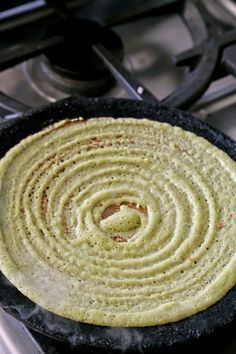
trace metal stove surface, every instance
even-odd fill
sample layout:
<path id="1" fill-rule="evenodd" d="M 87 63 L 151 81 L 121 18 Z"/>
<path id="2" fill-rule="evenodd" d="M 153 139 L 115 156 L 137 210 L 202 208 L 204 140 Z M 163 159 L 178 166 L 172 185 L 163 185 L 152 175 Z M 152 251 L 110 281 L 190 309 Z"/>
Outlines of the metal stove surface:
<path id="1" fill-rule="evenodd" d="M 114 27 L 114 31 L 120 35 L 124 45 L 124 66 L 132 72 L 138 80 L 144 84 L 158 99 L 164 98 L 178 86 L 187 74 L 188 68 L 173 66 L 173 56 L 192 47 L 193 43 L 190 33 L 182 19 L 177 15 L 172 15 L 165 15 L 141 20 L 127 24 Z M 69 95 L 52 86 L 47 79 L 47 73 L 43 72 L 41 56 L 35 58 L 24 62 L 0 73 L 0 90 L 19 101 L 32 107 L 36 107 L 68 96 Z M 211 125 L 235 139 L 236 139 L 236 123 L 234 117 L 234 113 L 236 109 L 236 79 L 229 75 L 228 76 L 213 83 L 198 102 L 191 108 L 192 112 L 202 119 L 204 119 Z M 128 97 L 127 93 L 120 85 L 115 86 L 103 96 L 124 97 Z"/>
<path id="2" fill-rule="evenodd" d="M 163 16 L 146 19 L 128 24 L 118 26 L 113 28 L 120 36 L 123 42 L 125 54 L 124 61 L 125 66 L 142 82 L 148 87 L 157 98 L 161 99 L 173 90 L 182 81 L 187 69 L 175 67 L 172 63 L 171 57 L 191 47 L 192 43 L 190 34 L 180 17 L 175 14 L 170 16 Z M 38 106 L 67 96 L 68 95 L 52 86 L 46 79 L 39 67 L 41 62 L 39 56 L 7 70 L 0 74 L 0 90 L 9 95 L 30 106 Z M 105 96 L 128 97 L 125 91 L 120 86 L 116 86 Z"/>

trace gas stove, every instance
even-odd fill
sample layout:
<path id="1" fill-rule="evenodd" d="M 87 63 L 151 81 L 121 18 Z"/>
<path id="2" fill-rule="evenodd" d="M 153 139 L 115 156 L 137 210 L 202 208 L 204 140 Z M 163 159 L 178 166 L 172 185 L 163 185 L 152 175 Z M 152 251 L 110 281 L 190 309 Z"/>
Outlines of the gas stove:
<path id="1" fill-rule="evenodd" d="M 37 107 L 73 95 L 104 97 L 123 97 L 156 102 L 186 110 L 236 140 L 236 122 L 235 118 L 236 106 L 236 6 L 232 0 L 211 0 L 207 1 L 181 0 L 136 0 L 123 2 L 122 0 L 98 0 L 90 1 L 82 0 L 66 1 L 66 11 L 62 1 L 27 0 L 16 0 L 0 3 L 0 31 L 2 38 L 0 45 L 0 122 L 16 118 L 33 107 Z M 0 315 L 0 353 L 61 353 L 78 351 L 68 346 L 30 330 L 1 310 Z M 231 354 L 236 353 L 235 324 L 208 338 L 202 338 L 193 343 L 187 343 L 182 347 L 165 349 L 165 353 L 180 353 L 198 352 L 210 344 L 215 354 Z M 93 349 L 86 348 L 82 352 L 94 353 Z"/>

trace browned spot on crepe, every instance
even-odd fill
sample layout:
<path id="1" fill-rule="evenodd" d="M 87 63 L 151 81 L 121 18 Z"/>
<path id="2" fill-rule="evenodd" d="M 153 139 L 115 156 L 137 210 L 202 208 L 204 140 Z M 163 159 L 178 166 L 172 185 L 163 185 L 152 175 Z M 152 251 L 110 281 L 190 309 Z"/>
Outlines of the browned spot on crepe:
<path id="1" fill-rule="evenodd" d="M 143 207 L 134 203 L 128 203 L 124 202 L 124 203 L 121 204 L 123 205 L 127 205 L 129 208 L 134 209 L 146 215 L 147 215 L 147 208 L 145 207 Z"/>
<path id="2" fill-rule="evenodd" d="M 66 219 L 67 218 L 64 218 L 63 223 L 63 225 L 66 236 L 69 236 L 71 238 L 70 232 L 69 229 L 68 223 Z"/>
<path id="3" fill-rule="evenodd" d="M 127 240 L 124 236 L 118 235 L 117 236 L 113 236 L 112 239 L 117 242 L 127 242 Z"/>
<path id="4" fill-rule="evenodd" d="M 120 210 L 120 206 L 115 204 L 114 205 L 110 205 L 103 210 L 102 215 L 102 220 L 107 218 L 108 217 L 112 215 L 116 212 Z"/>
<path id="5" fill-rule="evenodd" d="M 41 199 L 42 203 L 42 208 L 44 212 L 45 216 L 47 212 L 48 203 L 48 199 L 46 191 L 44 191 L 42 195 L 42 201 Z"/>
<path id="6" fill-rule="evenodd" d="M 66 217 L 64 217 L 63 223 L 64 233 L 65 231 L 65 236 L 71 239 L 75 239 L 75 235 L 73 234 L 70 226 L 67 220 L 66 221 Z"/>
<path id="7" fill-rule="evenodd" d="M 110 205 L 103 210 L 102 215 L 102 220 L 107 218 L 108 217 L 112 215 L 120 210 L 120 205 L 125 205 L 129 207 L 130 209 L 134 209 L 146 215 L 147 215 L 147 208 L 145 207 L 143 207 L 134 203 L 130 203 L 124 202 L 119 205 L 116 204 Z"/>

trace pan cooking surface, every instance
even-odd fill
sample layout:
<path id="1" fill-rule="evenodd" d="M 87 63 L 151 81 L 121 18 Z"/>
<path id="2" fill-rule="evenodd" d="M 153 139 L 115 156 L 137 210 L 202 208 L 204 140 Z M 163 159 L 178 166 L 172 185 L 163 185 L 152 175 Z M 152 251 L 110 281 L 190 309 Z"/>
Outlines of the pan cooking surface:
<path id="1" fill-rule="evenodd" d="M 24 296 L 1 275 L 0 301 L 1 306 L 31 327 L 45 334 L 68 341 L 73 345 L 89 345 L 106 350 L 112 348 L 124 350 L 128 349 L 138 352 L 183 342 L 212 332 L 215 328 L 220 327 L 230 322 L 235 318 L 236 308 L 236 288 L 232 289 L 223 299 L 205 311 L 180 321 L 161 326 L 140 328 L 113 328 L 95 326 L 72 321 L 50 313 L 40 308 Z M 83 99 L 74 97 L 56 103 L 41 109 L 33 111 L 19 121 L 9 123 L 1 128 L 0 135 L 1 144 L 0 149 L 0 156 L 23 138 L 40 130 L 44 127 L 56 121 L 66 118 L 71 118 L 81 116 L 88 118 L 96 116 L 101 116 L 147 118 L 170 123 L 181 127 L 205 138 L 224 151 L 236 161 L 236 143 L 229 138 L 211 128 L 206 124 L 183 112 L 162 107 L 156 104 L 119 99 Z"/>

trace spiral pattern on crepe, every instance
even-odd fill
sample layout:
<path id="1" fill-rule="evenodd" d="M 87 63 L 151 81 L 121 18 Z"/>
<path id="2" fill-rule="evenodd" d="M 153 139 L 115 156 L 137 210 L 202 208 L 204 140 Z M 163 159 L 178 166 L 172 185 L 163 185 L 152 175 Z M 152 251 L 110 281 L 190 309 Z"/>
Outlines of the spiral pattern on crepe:
<path id="1" fill-rule="evenodd" d="M 46 309 L 62 316 L 91 324 L 111 326 L 150 326 L 176 321 L 202 311 L 220 299 L 236 282 L 236 225 L 233 214 L 235 207 L 236 163 L 223 152 L 202 138 L 176 127 L 146 119 L 122 118 L 94 118 L 87 120 L 77 119 L 61 121 L 23 140 L 8 152 L 0 162 L 0 269 L 21 292 Z"/>

